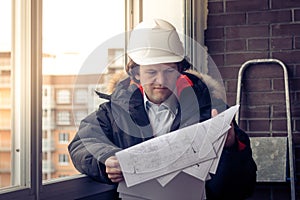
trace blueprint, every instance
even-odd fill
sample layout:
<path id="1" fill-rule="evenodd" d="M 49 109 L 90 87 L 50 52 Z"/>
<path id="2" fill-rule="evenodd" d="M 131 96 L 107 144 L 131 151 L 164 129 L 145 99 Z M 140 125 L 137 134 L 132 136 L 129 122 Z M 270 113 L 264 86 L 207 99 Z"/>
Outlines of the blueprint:
<path id="1" fill-rule="evenodd" d="M 118 152 L 116 156 L 119 161 L 126 185 L 128 188 L 148 181 L 154 179 L 163 187 L 170 183 L 175 177 L 182 172 L 192 176 L 204 182 L 210 178 L 209 173 L 215 173 L 217 168 L 220 156 L 227 136 L 227 132 L 230 128 L 230 124 L 235 114 L 238 110 L 240 106 L 236 105 L 231 107 L 225 111 L 210 119 L 203 122 L 192 125 L 149 140 Z"/>

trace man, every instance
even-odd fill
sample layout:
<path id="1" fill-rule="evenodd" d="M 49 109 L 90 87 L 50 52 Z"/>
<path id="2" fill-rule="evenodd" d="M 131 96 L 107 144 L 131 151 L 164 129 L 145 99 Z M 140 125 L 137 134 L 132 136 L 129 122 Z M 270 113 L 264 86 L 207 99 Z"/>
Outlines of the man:
<path id="1" fill-rule="evenodd" d="M 184 51 L 183 46 L 175 29 L 170 23 L 160 19 L 156 19 L 148 22 L 143 22 L 137 26 L 131 34 L 128 50 L 129 62 L 126 67 L 129 77 L 118 83 L 108 102 L 101 104 L 97 112 L 93 113 L 83 120 L 75 137 L 68 147 L 74 165 L 80 172 L 88 175 L 94 179 L 105 183 L 116 184 L 124 179 L 118 161 L 115 156 L 116 152 L 147 140 L 196 123 L 206 120 L 224 110 L 219 108 L 226 106 L 221 100 L 212 95 L 209 88 L 197 75 L 187 72 L 191 66 L 184 57 Z M 228 134 L 216 174 L 212 175 L 212 179 L 206 182 L 206 191 L 208 199 L 244 199 L 252 194 L 256 179 L 256 166 L 253 160 L 248 136 L 233 122 Z"/>

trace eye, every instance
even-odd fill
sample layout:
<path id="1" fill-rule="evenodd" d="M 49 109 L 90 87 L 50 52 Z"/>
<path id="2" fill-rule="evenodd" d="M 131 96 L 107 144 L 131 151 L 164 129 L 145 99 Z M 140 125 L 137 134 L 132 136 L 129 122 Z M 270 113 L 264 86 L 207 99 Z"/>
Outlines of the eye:
<path id="1" fill-rule="evenodd" d="M 175 72 L 175 69 L 173 68 L 169 68 L 165 71 L 167 71 L 167 73 L 171 73 Z"/>
<path id="2" fill-rule="evenodd" d="M 149 75 L 155 75 L 156 72 L 151 70 L 145 72 Z"/>

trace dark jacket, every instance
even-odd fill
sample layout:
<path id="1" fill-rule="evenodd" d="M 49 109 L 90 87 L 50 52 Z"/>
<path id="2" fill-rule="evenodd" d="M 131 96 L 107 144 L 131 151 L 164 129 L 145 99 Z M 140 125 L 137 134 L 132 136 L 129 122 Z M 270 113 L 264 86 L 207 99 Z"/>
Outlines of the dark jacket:
<path id="1" fill-rule="evenodd" d="M 116 154 L 116 152 L 147 140 L 153 138 L 151 125 L 144 107 L 143 95 L 141 89 L 135 84 L 131 84 L 129 77 L 118 84 L 109 101 L 100 105 L 98 111 L 91 114 L 82 121 L 78 132 L 69 146 L 69 151 L 73 162 L 78 171 L 88 175 L 94 179 L 106 183 L 111 183 L 107 176 L 104 163 L 107 158 Z M 237 141 L 233 147 L 224 149 L 218 167 L 217 173 L 213 175 L 211 180 L 207 181 L 206 188 L 208 199 L 243 199 L 251 194 L 256 180 L 256 166 L 253 160 L 248 136 L 235 125 Z M 211 116 L 211 108 L 212 101 L 208 87 L 197 76 L 187 73 L 185 73 L 181 80 L 177 81 L 179 109 L 171 128 L 171 131 L 184 127 L 209 119 Z M 243 149 L 240 148 L 242 143 Z"/>

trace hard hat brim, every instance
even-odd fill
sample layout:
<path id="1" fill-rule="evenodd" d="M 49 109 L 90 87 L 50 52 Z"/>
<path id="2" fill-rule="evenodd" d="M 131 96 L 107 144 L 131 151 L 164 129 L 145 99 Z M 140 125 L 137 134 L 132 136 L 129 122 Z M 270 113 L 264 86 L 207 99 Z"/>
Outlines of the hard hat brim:
<path id="1" fill-rule="evenodd" d="M 184 59 L 184 55 L 177 55 L 168 51 L 160 49 L 146 48 L 148 49 L 142 49 L 129 52 L 128 51 L 128 56 L 136 63 L 139 65 L 150 65 L 164 63 L 174 63 L 182 61 Z"/>

